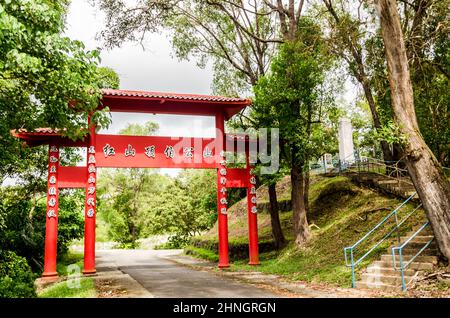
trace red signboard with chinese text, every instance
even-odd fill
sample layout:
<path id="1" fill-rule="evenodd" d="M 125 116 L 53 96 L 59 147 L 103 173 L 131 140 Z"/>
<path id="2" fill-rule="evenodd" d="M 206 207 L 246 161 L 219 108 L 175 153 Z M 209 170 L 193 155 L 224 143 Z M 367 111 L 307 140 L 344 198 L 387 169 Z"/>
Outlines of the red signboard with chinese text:
<path id="1" fill-rule="evenodd" d="M 217 168 L 215 153 L 215 138 L 204 138 L 144 136 L 102 135 L 96 135 L 96 167 L 132 168 Z"/>

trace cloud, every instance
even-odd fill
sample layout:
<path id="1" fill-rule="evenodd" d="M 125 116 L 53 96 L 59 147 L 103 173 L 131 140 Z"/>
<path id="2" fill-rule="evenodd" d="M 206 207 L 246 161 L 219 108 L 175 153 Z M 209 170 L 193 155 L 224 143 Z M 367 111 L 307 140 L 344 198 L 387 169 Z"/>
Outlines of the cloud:
<path id="1" fill-rule="evenodd" d="M 139 43 L 124 43 L 121 47 L 110 50 L 101 49 L 101 65 L 113 68 L 119 74 L 122 89 L 185 93 L 211 94 L 212 71 L 210 66 L 200 69 L 194 61 L 179 61 L 171 57 L 171 45 L 167 35 L 163 34 L 151 34 L 145 38 L 146 47 L 145 51 Z M 137 123 L 142 124 L 149 120 L 159 123 L 160 128 L 158 135 L 168 136 L 209 137 L 214 137 L 214 121 L 213 117 L 196 116 L 157 115 L 150 114 L 112 113 L 113 122 L 109 129 L 100 132 L 115 134 L 129 123 Z M 96 34 L 103 28 L 104 15 L 89 4 L 87 0 L 79 0 L 71 2 L 67 19 L 67 28 L 64 35 L 82 41 L 89 50 L 100 48 L 101 44 L 96 38 Z M 162 173 L 173 175 L 178 173 L 180 169 L 161 169 Z"/>

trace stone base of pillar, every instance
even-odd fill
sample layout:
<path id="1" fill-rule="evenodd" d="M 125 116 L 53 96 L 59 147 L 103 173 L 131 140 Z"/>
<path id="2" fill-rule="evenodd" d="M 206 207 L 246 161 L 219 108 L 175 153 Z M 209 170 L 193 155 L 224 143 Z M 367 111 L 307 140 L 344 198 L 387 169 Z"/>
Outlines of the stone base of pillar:
<path id="1" fill-rule="evenodd" d="M 259 261 L 255 262 L 251 261 L 247 263 L 249 264 L 247 265 L 257 266 L 261 264 Z"/>
<path id="2" fill-rule="evenodd" d="M 83 275 L 88 276 L 92 276 L 97 274 L 96 270 L 95 269 L 93 270 L 84 270 L 82 271 Z"/>
<path id="3" fill-rule="evenodd" d="M 43 273 L 41 277 L 42 280 L 46 282 L 53 282 L 58 280 L 59 278 L 58 273 L 56 272 L 51 272 L 47 273 Z"/>

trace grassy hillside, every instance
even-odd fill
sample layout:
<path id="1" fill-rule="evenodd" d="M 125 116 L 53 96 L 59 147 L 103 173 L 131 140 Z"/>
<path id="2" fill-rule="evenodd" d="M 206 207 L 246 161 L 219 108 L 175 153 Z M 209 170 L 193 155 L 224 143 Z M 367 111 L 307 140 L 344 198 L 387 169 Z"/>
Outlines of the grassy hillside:
<path id="1" fill-rule="evenodd" d="M 343 248 L 353 244 L 380 221 L 386 215 L 403 201 L 383 195 L 366 188 L 359 187 L 343 176 L 336 177 L 315 177 L 312 181 L 310 195 L 310 211 L 308 219 L 311 226 L 312 236 L 311 240 L 301 248 L 297 247 L 291 242 L 285 249 L 278 251 L 273 250 L 269 215 L 266 211 L 258 214 L 258 219 L 261 259 L 261 265 L 257 269 L 263 272 L 285 275 L 294 280 L 303 280 L 315 282 L 325 282 L 343 286 L 350 286 L 350 270 L 344 266 Z M 230 254 L 232 261 L 231 270 L 253 270 L 256 268 L 246 265 L 247 249 L 247 232 L 246 203 L 245 199 L 229 209 L 229 226 Z M 212 260 L 217 260 L 217 229 L 216 227 L 204 235 L 193 240 L 192 246 L 186 248 L 187 254 L 192 254 Z M 394 219 L 388 225 L 378 232 L 362 246 L 355 256 L 363 255 L 366 250 L 385 235 L 390 227 L 394 225 Z M 423 223 L 425 219 L 423 211 L 418 211 L 402 227 L 402 233 L 406 232 Z M 287 238 L 292 242 L 292 212 L 281 212 L 282 227 Z M 288 200 L 290 194 L 290 186 L 289 179 L 284 179 L 277 186 L 281 201 Z M 380 247 L 360 268 L 365 266 L 394 242 L 391 240 Z M 260 187 L 257 196 L 259 201 L 263 206 L 268 199 L 267 187 Z M 417 203 L 406 205 L 399 215 L 400 219 L 414 209 Z"/>

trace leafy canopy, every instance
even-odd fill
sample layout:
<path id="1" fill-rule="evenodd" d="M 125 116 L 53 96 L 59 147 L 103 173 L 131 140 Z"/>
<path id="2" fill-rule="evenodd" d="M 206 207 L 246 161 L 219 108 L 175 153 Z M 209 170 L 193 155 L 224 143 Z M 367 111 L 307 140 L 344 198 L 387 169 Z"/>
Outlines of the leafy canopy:
<path id="1" fill-rule="evenodd" d="M 8 0 L 0 3 L 0 75 L 0 136 L 2 148 L 0 162 L 2 167 L 11 162 L 17 161 L 24 155 L 19 142 L 10 135 L 10 130 L 21 128 L 32 130 L 38 127 L 47 127 L 63 129 L 62 133 L 73 139 L 82 138 L 87 134 L 87 117 L 98 105 L 104 70 L 99 72 L 99 51 L 86 51 L 83 43 L 62 36 L 68 0 Z M 94 113 L 93 121 L 101 127 L 105 127 L 110 123 L 106 111 Z"/>

